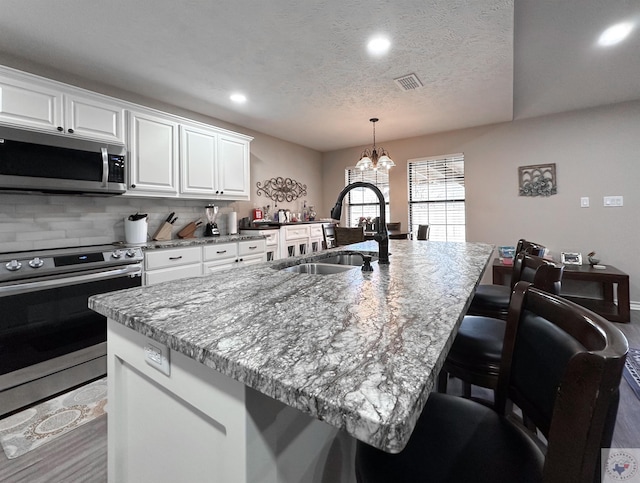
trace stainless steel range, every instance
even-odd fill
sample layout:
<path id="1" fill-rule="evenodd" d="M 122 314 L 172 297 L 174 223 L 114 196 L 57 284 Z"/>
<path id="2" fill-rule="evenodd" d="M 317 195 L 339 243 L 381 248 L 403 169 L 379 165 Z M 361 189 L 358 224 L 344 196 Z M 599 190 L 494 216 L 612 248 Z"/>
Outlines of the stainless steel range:
<path id="1" fill-rule="evenodd" d="M 94 379 L 106 375 L 106 319 L 88 308 L 88 298 L 93 295 L 141 285 L 143 255 L 141 248 L 129 248 L 112 245 L 93 246 L 0 254 L 0 416 Z"/>

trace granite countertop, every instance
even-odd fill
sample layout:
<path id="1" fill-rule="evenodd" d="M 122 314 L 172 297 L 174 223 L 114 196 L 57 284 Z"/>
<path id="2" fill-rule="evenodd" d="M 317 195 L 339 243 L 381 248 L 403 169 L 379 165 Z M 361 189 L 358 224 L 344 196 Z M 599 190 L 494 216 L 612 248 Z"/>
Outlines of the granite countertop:
<path id="1" fill-rule="evenodd" d="M 198 246 L 210 244 L 229 243 L 239 241 L 257 239 L 264 239 L 265 237 L 261 235 L 237 234 L 235 235 L 223 235 L 211 237 L 190 238 L 180 239 L 181 238 L 163 241 L 150 241 L 144 244 L 131 244 L 123 243 L 122 247 L 140 247 L 144 251 L 159 249 Z"/>
<path id="2" fill-rule="evenodd" d="M 270 262 L 216 274 L 94 296 L 89 301 L 90 308 L 250 387 L 279 401 L 346 431 L 356 438 L 388 452 L 395 453 L 405 446 L 436 379 L 456 330 L 493 252 L 493 246 L 477 243 L 416 242 L 405 240 L 390 240 L 390 265 L 374 265 L 373 273 L 357 269 L 331 275 L 297 274 L 276 269 L 312 258 L 308 256 Z M 326 251 L 313 258 L 352 250 L 377 252 L 377 243 L 369 241 Z"/>

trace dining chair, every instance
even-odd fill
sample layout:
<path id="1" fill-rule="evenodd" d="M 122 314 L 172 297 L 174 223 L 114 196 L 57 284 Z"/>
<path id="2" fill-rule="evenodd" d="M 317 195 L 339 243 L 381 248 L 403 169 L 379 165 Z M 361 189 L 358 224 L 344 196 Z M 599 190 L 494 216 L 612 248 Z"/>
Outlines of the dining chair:
<path id="1" fill-rule="evenodd" d="M 328 249 L 333 248 L 337 246 L 336 241 L 336 237 L 335 232 L 336 224 L 322 224 L 323 232 L 323 241 L 324 249 Z"/>
<path id="2" fill-rule="evenodd" d="M 461 380 L 463 384 L 463 395 L 471 398 L 471 386 L 475 385 L 495 390 L 497 386 L 506 325 L 505 316 L 500 318 L 481 315 L 466 315 L 462 321 L 438 379 L 438 390 L 443 393 L 447 391 L 448 377 L 452 376 Z M 551 262 L 535 256 L 520 252 L 514 262 L 512 282 L 524 281 L 532 283 L 534 287 L 559 296 L 564 266 L 557 266 Z M 502 316 L 502 307 L 496 307 L 496 313 Z M 513 295 L 509 294 L 508 305 Z M 504 312 L 508 314 L 509 306 Z"/>
<path id="3" fill-rule="evenodd" d="M 387 231 L 400 231 L 401 229 L 401 222 L 388 222 L 390 223 L 386 223 Z"/>
<path id="4" fill-rule="evenodd" d="M 364 227 L 343 227 L 335 226 L 335 237 L 337 246 L 342 246 L 364 241 Z"/>
<path id="5" fill-rule="evenodd" d="M 602 317 L 570 301 L 536 288 L 525 282 L 518 282 L 511 300 L 496 400 L 493 408 L 472 400 L 439 393 L 430 394 L 405 448 L 397 454 L 390 454 L 361 442 L 356 445 L 356 478 L 359 483 L 450 482 L 498 483 L 573 483 L 600 482 L 600 450 L 610 446 L 619 400 L 619 387 L 628 345 L 623 333 Z M 514 404 L 536 425 L 537 431 L 530 431 L 512 410 Z"/>
<path id="6" fill-rule="evenodd" d="M 418 225 L 417 238 L 417 240 L 421 240 L 425 241 L 429 239 L 429 237 L 430 225 Z"/>

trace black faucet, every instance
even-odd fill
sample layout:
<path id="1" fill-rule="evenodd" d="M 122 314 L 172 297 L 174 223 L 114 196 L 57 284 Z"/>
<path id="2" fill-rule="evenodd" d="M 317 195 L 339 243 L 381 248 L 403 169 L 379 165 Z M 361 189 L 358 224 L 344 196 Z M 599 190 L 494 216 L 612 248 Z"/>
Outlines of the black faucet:
<path id="1" fill-rule="evenodd" d="M 386 217 L 385 212 L 386 204 L 384 196 L 377 186 L 371 183 L 358 181 L 347 185 L 338 196 L 337 201 L 331 212 L 331 219 L 340 220 L 342 211 L 342 201 L 346 194 L 352 189 L 360 187 L 372 189 L 379 199 L 380 212 L 379 221 L 376 234 L 373 239 L 379 243 L 379 250 L 378 255 L 379 257 L 378 264 L 389 264 L 389 255 L 388 248 L 389 244 L 386 226 Z"/>

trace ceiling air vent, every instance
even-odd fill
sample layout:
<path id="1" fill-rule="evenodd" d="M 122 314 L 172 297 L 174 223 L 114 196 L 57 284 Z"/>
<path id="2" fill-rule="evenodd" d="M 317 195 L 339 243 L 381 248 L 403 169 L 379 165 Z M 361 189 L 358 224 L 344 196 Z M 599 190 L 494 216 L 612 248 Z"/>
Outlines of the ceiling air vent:
<path id="1" fill-rule="evenodd" d="M 416 75 L 412 73 L 393 80 L 403 91 L 409 91 L 417 89 L 423 87 L 423 85 Z"/>

